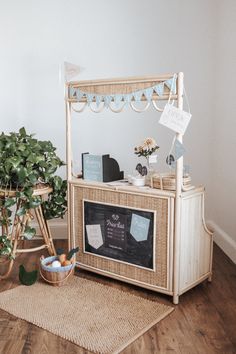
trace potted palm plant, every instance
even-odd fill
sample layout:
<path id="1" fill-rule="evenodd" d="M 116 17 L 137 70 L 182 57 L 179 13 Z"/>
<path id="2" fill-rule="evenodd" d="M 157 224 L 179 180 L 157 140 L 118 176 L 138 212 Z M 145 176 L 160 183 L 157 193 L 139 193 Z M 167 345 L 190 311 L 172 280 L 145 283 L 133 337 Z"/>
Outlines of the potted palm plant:
<path id="1" fill-rule="evenodd" d="M 33 134 L 28 134 L 24 128 L 20 128 L 19 132 L 13 132 L 8 134 L 2 133 L 0 136 L 0 226 L 2 231 L 0 235 L 0 255 L 11 258 L 12 256 L 12 244 L 10 235 L 12 226 L 16 221 L 20 223 L 23 231 L 22 238 L 30 239 L 35 235 L 36 231 L 29 223 L 25 223 L 26 218 L 31 210 L 36 208 L 40 205 L 44 215 L 45 219 L 49 219 L 61 217 L 65 214 L 67 206 L 66 198 L 67 182 L 55 174 L 58 168 L 64 165 L 63 161 L 56 155 L 56 149 L 50 141 L 41 141 L 35 138 Z M 40 186 L 47 186 L 49 191 L 48 196 L 46 200 L 34 193 L 35 189 Z"/>

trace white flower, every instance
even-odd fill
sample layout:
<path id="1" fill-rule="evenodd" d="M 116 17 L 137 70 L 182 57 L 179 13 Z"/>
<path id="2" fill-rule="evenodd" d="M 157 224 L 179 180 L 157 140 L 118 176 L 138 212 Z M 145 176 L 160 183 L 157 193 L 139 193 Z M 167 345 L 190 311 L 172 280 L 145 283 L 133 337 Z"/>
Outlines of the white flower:
<path id="1" fill-rule="evenodd" d="M 148 149 L 152 149 L 156 147 L 157 146 L 156 141 L 152 138 L 149 137 L 145 139 L 143 145 L 146 147 L 148 147 Z"/>

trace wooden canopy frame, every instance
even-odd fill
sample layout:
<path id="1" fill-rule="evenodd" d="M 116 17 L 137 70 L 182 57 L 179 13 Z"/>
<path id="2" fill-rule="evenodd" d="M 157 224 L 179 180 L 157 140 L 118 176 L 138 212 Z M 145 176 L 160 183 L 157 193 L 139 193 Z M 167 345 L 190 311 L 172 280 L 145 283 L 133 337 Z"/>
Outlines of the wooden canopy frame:
<path id="1" fill-rule="evenodd" d="M 183 72 L 179 72 L 178 74 L 172 73 L 151 77 L 139 77 L 98 80 L 70 82 L 66 83 L 65 97 L 66 105 L 66 146 L 67 168 L 67 175 L 68 183 L 72 181 L 74 178 L 72 174 L 72 147 L 71 124 L 73 104 L 81 102 L 86 104 L 86 97 L 82 97 L 78 100 L 77 97 L 70 97 L 71 89 L 79 89 L 88 93 L 93 93 L 101 95 L 118 94 L 125 94 L 151 87 L 157 84 L 172 79 L 176 74 L 176 90 L 173 94 L 165 85 L 164 91 L 162 97 L 154 93 L 152 97 L 152 101 L 155 100 L 167 101 L 171 99 L 175 101 L 179 109 L 183 110 L 183 90 L 184 86 L 183 82 L 184 78 Z M 179 254 L 180 232 L 181 195 L 182 191 L 183 175 L 183 157 L 181 157 L 177 160 L 176 169 L 176 180 L 175 203 L 174 230 L 175 228 L 174 245 L 174 278 L 173 283 L 174 303 L 178 303 L 179 275 Z M 176 133 L 176 137 L 182 144 L 183 138 L 181 133 Z M 70 223 L 68 223 L 69 238 L 70 240 Z M 147 100 L 144 95 L 141 99 L 143 101 Z M 95 101 L 94 97 L 91 101 Z"/>

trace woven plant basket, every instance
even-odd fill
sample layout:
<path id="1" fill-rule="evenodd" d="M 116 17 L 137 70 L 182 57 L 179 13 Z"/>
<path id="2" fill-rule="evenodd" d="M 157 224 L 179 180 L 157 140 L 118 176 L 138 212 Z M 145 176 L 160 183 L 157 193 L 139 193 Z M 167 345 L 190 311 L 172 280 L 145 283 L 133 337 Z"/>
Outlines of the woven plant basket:
<path id="1" fill-rule="evenodd" d="M 62 286 L 73 272 L 75 266 L 75 262 L 67 266 L 58 267 L 54 268 L 50 266 L 47 265 L 55 260 L 59 260 L 57 256 L 52 256 L 50 257 L 44 258 L 40 258 L 40 274 L 41 276 L 45 281 L 53 286 Z"/>
<path id="2" fill-rule="evenodd" d="M 152 177 L 151 184 L 152 188 L 175 191 L 176 189 L 176 178 L 175 174 L 165 173 L 159 174 L 155 173 L 157 174 L 153 174 Z M 189 174 L 185 174 L 187 175 L 183 176 L 183 186 L 186 188 L 191 187 L 191 178 Z"/>

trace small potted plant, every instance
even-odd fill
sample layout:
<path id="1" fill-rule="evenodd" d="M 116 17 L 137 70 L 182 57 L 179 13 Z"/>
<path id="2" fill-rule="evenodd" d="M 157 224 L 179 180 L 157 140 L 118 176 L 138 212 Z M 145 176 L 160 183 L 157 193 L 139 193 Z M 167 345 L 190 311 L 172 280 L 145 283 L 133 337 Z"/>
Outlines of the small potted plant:
<path id="1" fill-rule="evenodd" d="M 35 235 L 36 231 L 29 223 L 24 224 L 26 218 L 31 210 L 41 205 L 45 219 L 49 219 L 61 217 L 65 214 L 67 206 L 66 198 L 67 182 L 55 174 L 58 168 L 64 165 L 63 161 L 56 154 L 56 149 L 50 141 L 41 141 L 36 139 L 33 134 L 28 134 L 23 127 L 19 131 L 7 134 L 3 133 L 0 136 L 0 225 L 2 232 L 0 236 L 0 255 L 11 258 L 12 256 L 12 240 L 11 229 L 16 220 L 22 224 L 24 232 L 21 236 L 26 239 L 30 239 Z M 33 193 L 34 189 L 40 185 L 46 185 L 50 187 L 50 192 L 46 201 Z"/>

